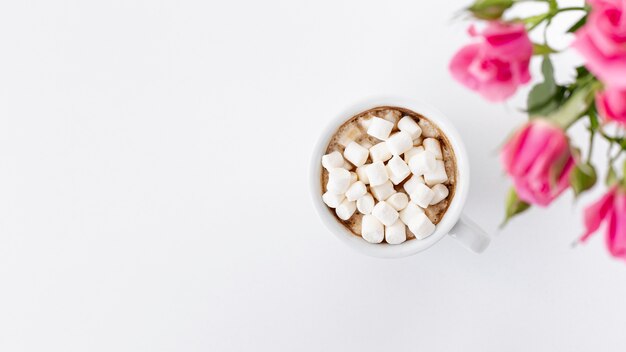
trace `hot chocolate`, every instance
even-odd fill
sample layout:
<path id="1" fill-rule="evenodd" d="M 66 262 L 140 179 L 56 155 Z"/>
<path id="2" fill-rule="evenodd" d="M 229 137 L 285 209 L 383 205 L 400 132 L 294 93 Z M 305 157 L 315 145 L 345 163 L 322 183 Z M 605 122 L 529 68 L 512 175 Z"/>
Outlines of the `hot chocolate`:
<path id="1" fill-rule="evenodd" d="M 407 109 L 399 107 L 381 106 L 363 112 L 349 118 L 336 131 L 329 143 L 322 161 L 323 167 L 321 177 L 324 203 L 334 211 L 336 218 L 355 235 L 363 237 L 367 242 L 398 244 L 407 240 L 422 239 L 430 235 L 444 216 L 454 195 L 457 176 L 455 155 L 445 134 L 426 117 Z"/>

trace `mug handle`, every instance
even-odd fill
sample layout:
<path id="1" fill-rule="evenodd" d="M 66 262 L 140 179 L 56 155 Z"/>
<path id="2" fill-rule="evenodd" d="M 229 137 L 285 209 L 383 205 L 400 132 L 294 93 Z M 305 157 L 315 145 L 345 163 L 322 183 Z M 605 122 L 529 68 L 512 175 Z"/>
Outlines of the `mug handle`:
<path id="1" fill-rule="evenodd" d="M 475 253 L 482 253 L 488 246 L 490 242 L 490 238 L 487 233 L 483 230 L 474 222 L 468 218 L 465 214 L 461 214 L 461 216 L 457 222 L 449 232 L 449 235 L 458 241 L 462 245 Z"/>

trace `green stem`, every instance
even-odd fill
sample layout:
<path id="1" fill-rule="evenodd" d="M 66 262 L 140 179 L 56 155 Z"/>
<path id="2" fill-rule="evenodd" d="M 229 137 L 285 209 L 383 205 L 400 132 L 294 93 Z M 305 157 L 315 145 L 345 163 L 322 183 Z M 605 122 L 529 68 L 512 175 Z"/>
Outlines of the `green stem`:
<path id="1" fill-rule="evenodd" d="M 593 98 L 593 94 L 596 88 L 596 84 L 591 84 L 582 87 L 571 95 L 563 106 L 551 114 L 547 116 L 547 119 L 555 123 L 564 129 L 568 128 L 581 117 L 588 110 Z"/>
<path id="2" fill-rule="evenodd" d="M 563 8 L 557 9 L 555 14 L 557 13 L 569 11 L 587 11 L 587 8 L 583 7 L 567 7 Z"/>
<path id="3" fill-rule="evenodd" d="M 544 30 L 544 37 L 546 36 L 547 28 L 551 23 L 552 19 L 558 14 L 563 12 L 574 11 L 588 11 L 587 7 L 566 7 L 561 9 L 555 8 L 550 10 L 544 15 L 545 17 L 540 20 L 527 29 L 528 33 L 533 30 L 546 20 L 547 22 L 546 26 Z M 537 16 L 532 16 L 535 17 Z"/>
<path id="4" fill-rule="evenodd" d="M 588 164 L 590 163 L 594 145 L 595 133 L 595 132 L 590 130 L 589 145 L 589 146 L 586 163 Z"/>

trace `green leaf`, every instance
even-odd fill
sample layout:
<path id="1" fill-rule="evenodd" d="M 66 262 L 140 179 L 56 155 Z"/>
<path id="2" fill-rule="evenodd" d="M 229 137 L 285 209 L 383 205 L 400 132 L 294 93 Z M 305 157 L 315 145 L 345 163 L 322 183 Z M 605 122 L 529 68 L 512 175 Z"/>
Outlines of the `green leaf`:
<path id="1" fill-rule="evenodd" d="M 544 82 L 539 83 L 534 86 L 529 93 L 527 100 L 527 110 L 530 115 L 546 115 L 557 109 L 559 107 L 563 97 L 563 93 L 560 88 L 556 83 L 554 79 L 553 68 L 551 61 L 548 56 L 545 56 L 542 65 L 542 71 L 544 78 Z"/>
<path id="2" fill-rule="evenodd" d="M 589 70 L 583 65 L 576 67 L 577 76 L 577 80 L 579 80 L 586 77 L 590 74 Z"/>
<path id="3" fill-rule="evenodd" d="M 505 218 L 500 226 L 500 227 L 504 227 L 508 222 L 511 218 L 525 211 L 530 208 L 530 204 L 520 200 L 513 186 L 509 191 L 506 199 L 505 206 L 506 207 L 505 214 Z"/>
<path id="4" fill-rule="evenodd" d="M 572 172 L 570 176 L 570 182 L 573 190 L 576 197 L 585 191 L 593 187 L 597 180 L 597 175 L 595 170 L 593 166 L 588 163 L 583 164 L 577 164 Z"/>
<path id="5" fill-rule="evenodd" d="M 474 16 L 480 19 L 488 20 L 492 20 L 499 19 L 505 11 L 513 5 L 514 1 L 512 0 L 476 0 L 467 10 L 471 12 Z"/>
<path id="6" fill-rule="evenodd" d="M 558 52 L 557 51 L 545 44 L 543 44 L 533 43 L 533 55 L 546 55 L 554 53 Z"/>
<path id="7" fill-rule="evenodd" d="M 583 26 L 584 26 L 587 20 L 587 15 L 585 15 L 567 30 L 567 33 L 573 33 L 575 32 Z"/>

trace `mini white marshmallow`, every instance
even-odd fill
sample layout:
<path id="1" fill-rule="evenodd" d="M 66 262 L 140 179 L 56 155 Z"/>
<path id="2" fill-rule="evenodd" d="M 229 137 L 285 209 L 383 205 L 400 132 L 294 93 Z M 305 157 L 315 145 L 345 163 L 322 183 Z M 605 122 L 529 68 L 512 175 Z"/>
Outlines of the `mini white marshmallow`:
<path id="1" fill-rule="evenodd" d="M 386 199 L 386 202 L 392 206 L 395 210 L 399 211 L 403 210 L 407 206 L 409 202 L 409 198 L 406 194 L 401 192 L 398 192 L 393 194 Z"/>
<path id="2" fill-rule="evenodd" d="M 434 192 L 434 196 L 432 200 L 430 201 L 430 205 L 433 205 L 439 203 L 449 195 L 449 191 L 447 187 L 445 185 L 441 184 L 437 184 L 431 188 Z"/>
<path id="3" fill-rule="evenodd" d="M 406 226 L 402 221 L 398 219 L 394 224 L 385 227 L 385 239 L 387 243 L 392 244 L 398 244 L 403 243 L 406 239 Z"/>
<path id="4" fill-rule="evenodd" d="M 426 138 L 432 137 L 436 137 L 438 134 L 437 128 L 431 123 L 425 119 L 421 119 L 417 122 L 420 127 L 422 131 L 422 136 Z"/>
<path id="5" fill-rule="evenodd" d="M 417 218 L 417 216 L 424 213 L 424 210 L 418 206 L 413 203 L 409 202 L 405 208 L 399 212 L 399 216 L 401 221 L 405 224 L 408 225 L 413 219 Z"/>
<path id="6" fill-rule="evenodd" d="M 396 222 L 399 216 L 398 212 L 390 205 L 385 201 L 381 201 L 375 205 L 372 211 L 372 215 L 376 217 L 380 222 L 386 226 L 389 226 Z"/>
<path id="7" fill-rule="evenodd" d="M 427 138 L 423 140 L 423 145 L 426 151 L 429 151 L 435 155 L 436 159 L 441 160 L 443 158 L 440 144 L 438 140 L 434 138 Z"/>
<path id="8" fill-rule="evenodd" d="M 404 116 L 399 120 L 398 125 L 398 130 L 406 132 L 410 134 L 413 140 L 417 139 L 421 135 L 422 131 L 418 124 L 409 116 Z"/>
<path id="9" fill-rule="evenodd" d="M 409 162 L 409 166 L 411 171 L 414 175 L 422 175 L 426 173 L 435 171 L 436 165 L 436 161 L 435 155 L 427 150 L 417 154 L 412 157 Z"/>
<path id="10" fill-rule="evenodd" d="M 323 200 L 325 204 L 329 207 L 334 209 L 334 208 L 338 207 L 345 198 L 344 194 L 337 194 L 330 192 L 325 192 L 322 197 Z"/>
<path id="11" fill-rule="evenodd" d="M 375 186 L 370 186 L 371 191 L 376 200 L 381 201 L 385 200 L 395 193 L 397 192 L 394 188 L 392 183 L 389 180 L 387 181 L 381 185 Z"/>
<path id="12" fill-rule="evenodd" d="M 368 164 L 361 166 L 356 169 L 356 173 L 358 177 L 358 179 L 364 183 L 365 185 L 369 184 L 369 179 L 367 176 L 366 169 L 368 166 Z"/>
<path id="13" fill-rule="evenodd" d="M 425 182 L 422 176 L 413 175 L 411 178 L 404 183 L 403 187 L 406 193 L 410 195 L 412 193 L 413 193 L 416 188 L 417 184 L 424 184 Z"/>
<path id="14" fill-rule="evenodd" d="M 444 162 L 441 160 L 437 160 L 435 170 L 432 172 L 424 174 L 424 180 L 428 186 L 433 186 L 437 184 L 444 183 L 449 179 L 446 173 L 445 166 Z"/>
<path id="15" fill-rule="evenodd" d="M 368 126 L 367 133 L 370 135 L 381 140 L 386 140 L 391 132 L 394 126 L 392 122 L 386 120 L 378 117 L 373 117 L 369 127 Z"/>
<path id="16" fill-rule="evenodd" d="M 407 151 L 413 147 L 413 141 L 410 134 L 406 132 L 399 131 L 390 136 L 386 141 L 387 147 L 393 155 L 398 155 L 402 154 Z"/>
<path id="17" fill-rule="evenodd" d="M 422 146 L 418 146 L 410 149 L 404 153 L 404 161 L 408 164 L 411 158 L 412 157 L 417 154 L 424 151 L 424 147 Z"/>
<path id="18" fill-rule="evenodd" d="M 358 167 L 364 165 L 368 157 L 369 153 L 368 149 L 365 148 L 356 142 L 351 142 L 345 149 L 343 154 L 344 158 L 350 162 L 354 165 Z"/>
<path id="19" fill-rule="evenodd" d="M 387 146 L 385 142 L 381 142 L 371 147 L 369 150 L 370 155 L 373 162 L 381 161 L 385 161 L 389 160 L 392 156 L 392 155 Z"/>
<path id="20" fill-rule="evenodd" d="M 406 177 L 410 175 L 410 170 L 408 166 L 402 159 L 402 158 L 396 155 L 387 163 L 388 173 L 389 173 L 389 177 L 394 185 L 401 183 Z"/>
<path id="21" fill-rule="evenodd" d="M 347 220 L 355 213 L 356 209 L 356 202 L 345 199 L 335 210 L 338 217 L 343 220 Z"/>
<path id="22" fill-rule="evenodd" d="M 351 184 L 355 183 L 358 179 L 358 175 L 354 172 L 350 172 L 351 178 L 350 184 L 351 182 Z"/>
<path id="23" fill-rule="evenodd" d="M 434 197 L 434 193 L 429 187 L 424 184 L 418 184 L 415 189 L 410 195 L 411 201 L 412 202 L 423 208 L 427 208 L 431 201 Z"/>
<path id="24" fill-rule="evenodd" d="M 357 208 L 360 213 L 366 215 L 371 213 L 375 204 L 375 203 L 374 199 L 372 195 L 368 193 L 366 193 L 366 194 L 357 200 L 356 203 Z"/>
<path id="25" fill-rule="evenodd" d="M 360 181 L 355 181 L 349 188 L 346 192 L 345 195 L 348 201 L 356 201 L 367 193 L 367 189 L 364 183 Z"/>
<path id="26" fill-rule="evenodd" d="M 407 225 L 416 238 L 420 240 L 425 238 L 432 234 L 436 227 L 424 213 L 422 213 L 411 219 L 409 224 Z"/>
<path id="27" fill-rule="evenodd" d="M 336 151 L 330 153 L 323 156 L 322 157 L 322 166 L 326 169 L 328 170 L 332 168 L 342 168 L 344 164 L 345 160 L 344 159 L 340 152 Z"/>
<path id="28" fill-rule="evenodd" d="M 388 172 L 383 162 L 379 161 L 368 165 L 366 170 L 367 176 L 371 186 L 377 186 L 385 183 L 389 178 Z"/>
<path id="29" fill-rule="evenodd" d="M 351 183 L 351 176 L 350 171 L 342 168 L 333 168 L 328 171 L 329 175 L 327 186 L 327 191 L 337 194 L 342 194 L 346 192 L 349 187 Z"/>
<path id="30" fill-rule="evenodd" d="M 370 243 L 381 243 L 384 238 L 384 227 L 382 223 L 374 216 L 369 214 L 362 217 L 361 230 L 361 235 L 363 239 Z"/>

